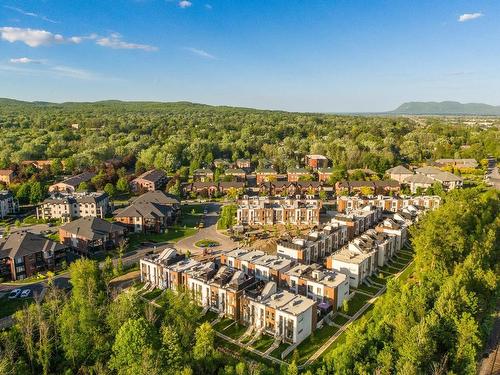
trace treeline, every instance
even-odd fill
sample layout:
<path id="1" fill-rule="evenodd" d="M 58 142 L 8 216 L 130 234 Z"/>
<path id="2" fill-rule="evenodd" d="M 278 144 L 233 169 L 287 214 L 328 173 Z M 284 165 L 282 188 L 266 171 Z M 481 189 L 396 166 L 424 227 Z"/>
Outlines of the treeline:
<path id="1" fill-rule="evenodd" d="M 500 158 L 500 136 L 497 127 L 483 128 L 461 124 L 451 124 L 440 118 L 429 119 L 422 125 L 408 118 L 375 116 L 369 117 L 294 113 L 208 106 L 188 103 L 127 103 L 111 102 L 51 104 L 0 103 L 0 169 L 23 160 L 44 159 L 57 159 L 62 161 L 68 170 L 99 166 L 103 161 L 115 158 L 133 160 L 137 171 L 153 167 L 160 168 L 170 173 L 178 172 L 182 175 L 210 163 L 217 158 L 251 158 L 255 166 L 273 165 L 281 172 L 298 165 L 305 154 L 314 153 L 324 154 L 332 160 L 334 165 L 349 169 L 367 167 L 380 173 L 397 164 L 407 162 L 418 163 L 429 159 L 458 157 L 482 159 L 490 154 Z"/>
<path id="2" fill-rule="evenodd" d="M 113 297 L 109 282 L 113 276 L 113 266 L 107 262 L 101 270 L 96 261 L 79 260 L 69 266 L 72 288 L 70 295 L 50 285 L 42 304 L 34 303 L 17 312 L 14 318 L 15 324 L 12 329 L 0 333 L 0 375 L 73 374 L 102 375 L 106 374 L 137 375 L 173 374 L 178 375 L 200 374 L 243 375 L 271 374 L 275 371 L 261 364 L 240 362 L 230 356 L 221 354 L 216 348 L 216 335 L 210 324 L 203 321 L 201 309 L 192 302 L 190 294 L 185 292 L 175 293 L 168 290 L 162 298 L 164 307 L 159 308 L 152 305 L 140 296 L 137 291 L 131 290 Z"/>
<path id="3" fill-rule="evenodd" d="M 500 266 L 499 260 L 500 250 L 499 236 L 500 222 L 499 212 L 500 204 L 499 193 L 495 191 L 480 192 L 477 188 L 448 194 L 445 205 L 429 214 L 412 229 L 412 242 L 416 257 L 415 269 L 409 280 L 389 282 L 387 293 L 377 301 L 370 319 L 363 318 L 347 331 L 345 342 L 329 353 L 316 373 L 320 375 L 338 374 L 476 374 L 476 362 L 480 356 L 483 344 L 488 336 L 492 326 L 492 317 L 498 302 Z"/>

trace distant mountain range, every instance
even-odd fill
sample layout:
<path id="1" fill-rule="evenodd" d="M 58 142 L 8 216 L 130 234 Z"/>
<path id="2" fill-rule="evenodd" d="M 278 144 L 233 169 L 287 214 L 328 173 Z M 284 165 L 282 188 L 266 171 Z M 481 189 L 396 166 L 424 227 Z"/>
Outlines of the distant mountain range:
<path id="1" fill-rule="evenodd" d="M 485 115 L 500 116 L 500 106 L 495 106 L 479 103 L 462 103 L 451 101 L 444 101 L 442 102 L 408 102 L 401 105 L 396 109 L 387 113 L 393 114 L 420 115 Z"/>

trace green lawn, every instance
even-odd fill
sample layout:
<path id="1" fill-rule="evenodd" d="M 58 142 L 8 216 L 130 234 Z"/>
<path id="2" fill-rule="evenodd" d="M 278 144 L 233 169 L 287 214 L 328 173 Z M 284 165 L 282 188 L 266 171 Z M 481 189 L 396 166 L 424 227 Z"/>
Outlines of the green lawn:
<path id="1" fill-rule="evenodd" d="M 148 234 L 131 233 L 129 236 L 129 249 L 132 250 L 136 249 L 140 244 L 142 242 L 162 243 L 163 242 L 176 242 L 184 238 L 195 234 L 197 230 L 193 228 L 187 228 L 177 226 L 173 227 L 169 227 L 167 233 L 146 233 Z"/>
<path id="2" fill-rule="evenodd" d="M 160 296 L 163 291 L 164 290 L 158 289 L 153 289 L 155 290 L 146 293 L 142 295 L 145 298 L 151 301 Z"/>
<path id="3" fill-rule="evenodd" d="M 8 299 L 7 294 L 0 299 L 0 318 L 2 318 L 11 315 L 17 311 L 23 308 L 24 305 L 29 304 L 34 302 L 34 298 L 22 298 Z"/>
<path id="4" fill-rule="evenodd" d="M 262 352 L 264 352 L 271 346 L 274 341 L 274 337 L 264 334 L 262 334 L 251 346 L 253 348 Z"/>
<path id="5" fill-rule="evenodd" d="M 354 296 L 349 299 L 347 312 L 344 313 L 351 316 L 352 316 L 363 307 L 366 303 L 371 297 L 359 293 L 355 293 Z"/>
<path id="6" fill-rule="evenodd" d="M 270 353 L 271 356 L 276 358 L 281 359 L 281 353 L 291 345 L 288 343 L 282 342 L 279 346 Z"/>
<path id="7" fill-rule="evenodd" d="M 217 313 L 214 312 L 210 310 L 208 310 L 206 314 L 201 317 L 200 322 L 200 323 L 207 322 L 211 322 L 217 318 Z"/>
<path id="8" fill-rule="evenodd" d="M 333 322 L 341 326 L 345 324 L 349 319 L 341 315 L 336 315 L 334 319 L 333 318 Z"/>
<path id="9" fill-rule="evenodd" d="M 226 329 L 222 333 L 236 340 L 244 334 L 248 327 L 245 326 L 236 322 L 235 323 L 231 325 Z"/>
<path id="10" fill-rule="evenodd" d="M 197 227 L 199 222 L 203 216 L 204 206 L 203 204 L 190 204 L 186 205 L 181 205 L 181 217 L 179 221 L 179 226 Z"/>
<path id="11" fill-rule="evenodd" d="M 215 341 L 216 347 L 223 347 L 230 350 L 233 354 L 235 360 L 239 362 L 242 359 L 255 362 L 262 363 L 271 368 L 276 372 L 274 373 L 279 373 L 279 366 L 268 360 L 262 357 L 236 345 L 229 342 L 217 336 Z"/>
<path id="12" fill-rule="evenodd" d="M 364 284 L 358 286 L 357 290 L 360 290 L 368 293 L 375 294 L 381 289 L 380 287 L 368 286 Z M 351 289 L 354 291 L 354 288 Z"/>
<path id="13" fill-rule="evenodd" d="M 303 341 L 302 341 L 296 349 L 299 354 L 298 364 L 302 364 L 314 353 L 332 336 L 338 331 L 339 328 L 325 324 L 321 329 L 317 329 L 316 331 Z M 293 356 L 291 352 L 287 357 L 288 360 Z"/>
<path id="14" fill-rule="evenodd" d="M 217 331 L 218 331 L 223 334 L 226 334 L 224 330 L 226 328 L 232 323 L 233 323 L 233 320 L 227 318 L 223 318 L 212 327 Z"/>
<path id="15" fill-rule="evenodd" d="M 195 246 L 200 247 L 210 247 L 219 246 L 220 244 L 220 243 L 214 240 L 207 239 L 203 239 L 195 243 Z"/>
<path id="16" fill-rule="evenodd" d="M 320 360 L 326 356 L 327 356 L 339 345 L 345 342 L 346 336 L 346 331 L 343 331 L 331 345 L 323 353 L 318 359 L 319 360 Z"/>
<path id="17" fill-rule="evenodd" d="M 382 285 L 386 285 L 389 279 L 393 278 L 395 276 L 391 275 L 387 275 L 383 274 L 382 273 L 383 277 L 379 277 L 378 275 L 381 273 L 376 273 L 377 276 L 373 276 L 375 275 L 370 276 L 370 279 L 377 283 Z"/>
<path id="18" fill-rule="evenodd" d="M 397 280 L 401 279 L 402 282 L 406 282 L 413 272 L 415 267 L 415 263 L 413 263 L 407 267 L 400 275 Z"/>

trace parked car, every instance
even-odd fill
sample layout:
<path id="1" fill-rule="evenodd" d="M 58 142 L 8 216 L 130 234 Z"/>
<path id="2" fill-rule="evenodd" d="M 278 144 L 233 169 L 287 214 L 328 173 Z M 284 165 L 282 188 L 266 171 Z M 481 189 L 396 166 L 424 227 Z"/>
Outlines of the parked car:
<path id="1" fill-rule="evenodd" d="M 48 227 L 53 227 L 54 225 L 55 224 L 50 222 L 48 223 L 47 224 Z"/>
<path id="2" fill-rule="evenodd" d="M 11 291 L 8 297 L 10 299 L 18 298 L 21 293 L 22 293 L 21 289 L 15 289 Z"/>
<path id="3" fill-rule="evenodd" d="M 23 298 L 29 297 L 31 294 L 31 289 L 26 289 L 24 290 L 23 290 L 20 297 Z"/>

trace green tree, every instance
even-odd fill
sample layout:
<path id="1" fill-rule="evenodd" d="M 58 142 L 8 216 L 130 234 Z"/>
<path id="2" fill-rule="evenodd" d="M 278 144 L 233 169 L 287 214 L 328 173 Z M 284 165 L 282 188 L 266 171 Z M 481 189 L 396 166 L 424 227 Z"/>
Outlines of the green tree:
<path id="1" fill-rule="evenodd" d="M 40 202 L 43 199 L 44 195 L 43 188 L 40 182 L 36 181 L 31 184 L 30 193 L 30 203 L 33 204 Z"/>
<path id="2" fill-rule="evenodd" d="M 78 185 L 77 190 L 77 191 L 82 192 L 90 191 L 89 190 L 89 184 L 86 182 L 82 182 Z"/>
<path id="3" fill-rule="evenodd" d="M 114 197 L 116 193 L 115 188 L 112 183 L 107 183 L 104 187 L 104 192 L 106 192 L 107 193 L 109 197 Z"/>
<path id="4" fill-rule="evenodd" d="M 196 329 L 195 336 L 195 344 L 193 348 L 193 355 L 194 359 L 207 361 L 211 358 L 215 350 L 214 345 L 215 333 L 211 325 L 207 322 L 205 322 Z"/>
<path id="5" fill-rule="evenodd" d="M 113 353 L 110 360 L 109 366 L 121 375 L 125 375 L 146 374 L 145 369 L 145 362 L 154 362 L 161 363 L 155 360 L 156 353 L 159 346 L 157 336 L 154 331 L 154 327 L 142 317 L 137 319 L 130 319 L 125 322 L 118 331 L 112 349 Z"/>
<path id="6" fill-rule="evenodd" d="M 117 334 L 118 330 L 124 325 L 124 323 L 130 319 L 138 319 L 142 313 L 142 302 L 138 292 L 134 290 L 132 290 L 119 294 L 109 305 L 106 318 L 106 322 L 109 327 L 110 331 L 113 336 Z"/>
<path id="7" fill-rule="evenodd" d="M 183 354 L 182 349 L 180 345 L 179 338 L 176 331 L 172 327 L 168 326 L 163 326 L 161 330 L 162 338 L 162 355 L 164 363 L 166 368 L 176 371 L 180 370 L 182 368 L 183 360 Z"/>
<path id="8" fill-rule="evenodd" d="M 129 191 L 129 185 L 128 180 L 124 177 L 120 177 L 117 182 L 116 185 L 116 189 L 121 193 L 128 193 Z"/>
<path id="9" fill-rule="evenodd" d="M 27 182 L 25 182 L 20 185 L 16 193 L 16 197 L 19 201 L 19 202 L 24 204 L 29 203 L 30 199 L 31 191 L 31 183 Z"/>

